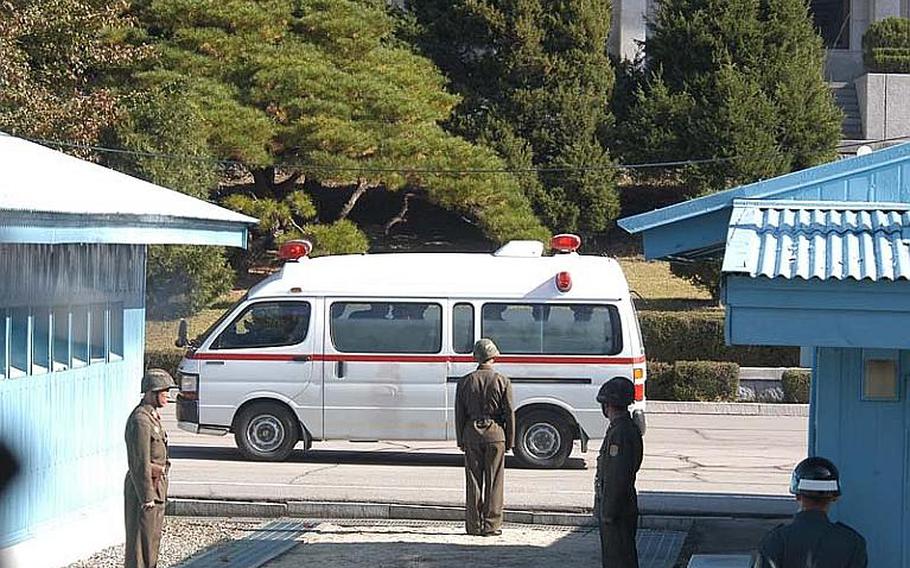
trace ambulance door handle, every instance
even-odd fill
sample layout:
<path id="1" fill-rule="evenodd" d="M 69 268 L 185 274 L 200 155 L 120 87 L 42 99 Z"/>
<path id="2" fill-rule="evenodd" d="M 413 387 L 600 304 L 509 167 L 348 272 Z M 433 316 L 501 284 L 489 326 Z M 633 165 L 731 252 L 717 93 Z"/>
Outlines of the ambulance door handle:
<path id="1" fill-rule="evenodd" d="M 344 361 L 337 361 L 336 364 L 336 376 L 339 378 L 344 378 L 345 374 L 345 368 Z"/>
<path id="2" fill-rule="evenodd" d="M 219 361 L 215 360 L 217 361 L 206 361 L 205 364 L 208 365 L 223 365 L 226 363 L 223 361 Z"/>
<path id="3" fill-rule="evenodd" d="M 293 356 L 292 360 L 295 362 L 308 362 L 312 359 L 310 355 L 295 355 L 297 356 Z"/>

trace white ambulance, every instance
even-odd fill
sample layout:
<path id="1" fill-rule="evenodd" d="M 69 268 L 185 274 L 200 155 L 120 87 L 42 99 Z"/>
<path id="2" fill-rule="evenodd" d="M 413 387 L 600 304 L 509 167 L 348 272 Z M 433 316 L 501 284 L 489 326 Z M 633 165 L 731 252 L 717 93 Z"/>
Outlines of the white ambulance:
<path id="1" fill-rule="evenodd" d="M 284 268 L 256 286 L 194 343 L 179 366 L 177 412 L 180 429 L 202 434 L 233 434 L 242 454 L 254 460 L 284 460 L 299 441 L 308 450 L 313 441 L 454 440 L 454 397 L 457 380 L 477 367 L 471 358 L 473 342 L 482 337 L 492 338 L 501 352 L 495 368 L 512 380 L 517 422 L 514 454 L 526 466 L 556 468 L 566 461 L 577 438 L 584 452 L 590 438 L 602 438 L 607 424 L 595 397 L 603 382 L 622 376 L 635 383 L 634 419 L 644 431 L 645 354 L 627 283 L 617 262 L 607 257 L 577 254 L 581 239 L 573 235 L 558 235 L 551 240 L 552 255 L 544 255 L 544 244 L 536 241 L 511 241 L 492 254 L 402 253 L 308 257 L 311 247 L 307 241 L 294 241 L 281 247 Z"/>

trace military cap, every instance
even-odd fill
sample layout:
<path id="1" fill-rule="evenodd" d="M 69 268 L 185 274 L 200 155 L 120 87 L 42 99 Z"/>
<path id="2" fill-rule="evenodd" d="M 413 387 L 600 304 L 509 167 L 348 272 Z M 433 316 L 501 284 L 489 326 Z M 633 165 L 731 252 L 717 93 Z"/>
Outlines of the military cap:
<path id="1" fill-rule="evenodd" d="M 809 457 L 798 463 L 791 475 L 790 493 L 796 495 L 803 495 L 809 497 L 838 497 L 841 493 L 839 479 L 839 473 L 835 465 L 827 459 L 822 457 Z"/>
<path id="2" fill-rule="evenodd" d="M 487 338 L 482 338 L 476 342 L 473 349 L 473 357 L 478 363 L 482 363 L 488 360 L 498 357 L 500 353 L 497 347 L 493 342 L 493 341 Z"/>
<path id="3" fill-rule="evenodd" d="M 615 377 L 602 385 L 598 393 L 596 398 L 598 402 L 617 407 L 627 407 L 633 403 L 634 399 L 634 385 L 632 381 L 624 377 Z"/>
<path id="4" fill-rule="evenodd" d="M 177 387 L 173 377 L 165 370 L 157 368 L 153 368 L 147 370 L 142 379 L 141 386 L 141 392 L 158 391 L 166 390 Z"/>

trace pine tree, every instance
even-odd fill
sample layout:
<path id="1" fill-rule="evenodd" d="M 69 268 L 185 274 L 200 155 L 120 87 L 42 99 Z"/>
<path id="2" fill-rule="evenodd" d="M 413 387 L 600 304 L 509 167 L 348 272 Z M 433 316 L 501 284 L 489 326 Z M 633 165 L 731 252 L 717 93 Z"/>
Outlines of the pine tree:
<path id="1" fill-rule="evenodd" d="M 763 179 L 832 159 L 840 133 L 840 114 L 823 79 L 823 49 L 803 0 L 661 0 L 646 47 L 649 69 L 618 129 L 623 158 L 632 161 L 652 161 L 721 158 L 719 162 L 692 165 L 681 171 L 682 198 Z"/>
<path id="2" fill-rule="evenodd" d="M 567 0 L 556 4 L 539 0 L 484 1 L 476 0 L 421 0 L 408 6 L 417 24 L 405 30 L 444 71 L 464 100 L 449 128 L 471 139 L 490 144 L 516 166 L 527 156 L 540 173 L 522 178 L 522 186 L 542 220 L 555 230 L 577 231 L 588 234 L 604 231 L 619 213 L 611 159 L 598 138 L 613 119 L 607 109 L 614 78 L 605 48 L 610 27 L 610 3 L 606 0 Z"/>
<path id="3" fill-rule="evenodd" d="M 224 203 L 261 218 L 260 232 L 267 244 L 305 234 L 319 239 L 318 247 L 350 252 L 366 248 L 367 240 L 346 218 L 364 192 L 377 188 L 421 192 L 437 203 L 475 218 L 489 236 L 497 240 L 542 237 L 543 231 L 512 176 L 501 172 L 506 166 L 491 150 L 476 146 L 445 132 L 439 124 L 448 118 L 458 98 L 446 92 L 444 78 L 430 61 L 416 54 L 393 38 L 393 23 L 382 0 L 273 0 L 262 3 L 248 0 L 155 0 L 137 4 L 135 13 L 161 48 L 162 62 L 147 75 L 182 80 L 204 114 L 210 148 L 217 157 L 241 162 L 251 182 L 222 188 Z M 350 190 L 351 197 L 339 212 L 317 211 L 303 183 Z M 456 172 L 474 169 L 492 173 L 472 174 Z"/>

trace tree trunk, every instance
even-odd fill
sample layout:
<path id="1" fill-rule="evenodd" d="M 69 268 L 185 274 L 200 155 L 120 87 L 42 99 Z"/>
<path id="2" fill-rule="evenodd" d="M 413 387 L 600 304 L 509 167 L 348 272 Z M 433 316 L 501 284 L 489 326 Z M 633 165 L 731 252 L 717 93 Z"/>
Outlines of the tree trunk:
<path id="1" fill-rule="evenodd" d="M 384 226 L 384 234 L 388 235 L 392 227 L 399 223 L 404 222 L 409 207 L 410 199 L 416 195 L 411 192 L 407 192 L 404 196 L 402 206 L 398 214 L 391 218 Z"/>
<path id="2" fill-rule="evenodd" d="M 359 199 L 367 190 L 369 187 L 365 179 L 358 180 L 358 185 L 349 199 L 345 204 L 339 214 L 337 220 L 342 220 L 347 218 Z"/>
<path id="3" fill-rule="evenodd" d="M 255 189 L 255 193 L 261 197 L 270 196 L 275 197 L 275 171 L 274 167 L 266 167 L 264 168 L 254 168 L 250 170 L 254 180 Z"/>

